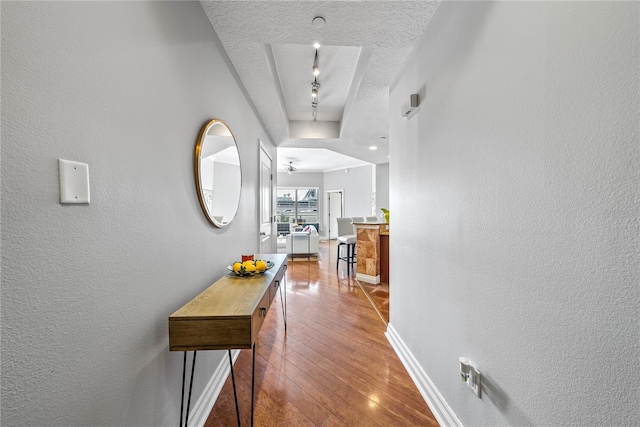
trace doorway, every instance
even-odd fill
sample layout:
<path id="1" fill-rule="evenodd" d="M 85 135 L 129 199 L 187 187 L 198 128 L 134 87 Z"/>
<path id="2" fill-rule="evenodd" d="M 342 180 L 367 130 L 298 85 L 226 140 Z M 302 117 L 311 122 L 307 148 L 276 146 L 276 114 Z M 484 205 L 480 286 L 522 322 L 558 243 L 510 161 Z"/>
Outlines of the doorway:
<path id="1" fill-rule="evenodd" d="M 260 253 L 270 253 L 275 252 L 273 234 L 272 193 L 273 183 L 271 169 L 272 159 L 260 144 L 260 198 L 259 202 L 260 206 L 260 211 L 259 216 L 260 220 L 259 227 L 260 233 L 259 237 Z"/>
<path id="2" fill-rule="evenodd" d="M 338 235 L 337 218 L 342 217 L 344 212 L 343 201 L 343 190 L 333 190 L 327 191 L 328 209 L 327 208 L 328 215 L 328 239 L 336 239 Z"/>

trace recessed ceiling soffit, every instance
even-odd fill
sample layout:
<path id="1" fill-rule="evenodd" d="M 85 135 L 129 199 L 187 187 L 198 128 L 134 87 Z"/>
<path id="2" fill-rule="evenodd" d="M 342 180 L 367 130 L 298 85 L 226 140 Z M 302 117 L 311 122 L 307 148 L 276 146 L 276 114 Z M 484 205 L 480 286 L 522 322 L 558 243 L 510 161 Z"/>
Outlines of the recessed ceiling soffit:
<path id="1" fill-rule="evenodd" d="M 440 1 L 211 1 L 201 0 L 201 4 L 244 87 L 274 143 L 283 147 L 325 148 L 372 163 L 384 163 L 388 160 L 388 135 L 389 101 L 389 86 L 395 78 L 409 53 L 439 6 Z M 319 60 L 317 121 L 313 122 L 311 110 L 311 88 L 315 41 L 322 45 L 318 50 Z M 327 22 L 321 29 L 312 25 L 313 18 L 321 15 Z M 373 143 L 378 144 L 378 150 L 372 151 L 367 148 Z"/>

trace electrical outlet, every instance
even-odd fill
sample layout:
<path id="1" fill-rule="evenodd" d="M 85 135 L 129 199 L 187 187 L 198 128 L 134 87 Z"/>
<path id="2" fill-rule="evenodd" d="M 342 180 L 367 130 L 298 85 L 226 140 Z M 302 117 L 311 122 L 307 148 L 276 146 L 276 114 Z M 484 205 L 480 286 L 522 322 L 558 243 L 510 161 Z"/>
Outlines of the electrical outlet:
<path id="1" fill-rule="evenodd" d="M 475 367 L 471 367 L 469 374 L 469 378 L 467 383 L 472 392 L 479 398 L 481 398 L 481 374 Z"/>
<path id="2" fill-rule="evenodd" d="M 471 363 L 468 359 L 464 357 L 459 357 L 460 367 L 460 373 L 462 381 L 466 383 L 473 393 L 479 398 L 481 398 L 481 374 Z"/>

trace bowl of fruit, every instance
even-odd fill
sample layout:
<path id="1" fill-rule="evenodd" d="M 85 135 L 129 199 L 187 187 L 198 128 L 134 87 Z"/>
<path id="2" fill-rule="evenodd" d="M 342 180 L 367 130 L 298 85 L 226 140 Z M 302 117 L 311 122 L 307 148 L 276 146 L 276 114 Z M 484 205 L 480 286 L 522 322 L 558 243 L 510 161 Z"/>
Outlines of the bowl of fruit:
<path id="1" fill-rule="evenodd" d="M 228 269 L 234 273 L 239 276 L 254 276 L 262 274 L 274 266 L 274 262 L 263 260 L 248 260 L 243 262 L 238 261 L 228 266 Z"/>

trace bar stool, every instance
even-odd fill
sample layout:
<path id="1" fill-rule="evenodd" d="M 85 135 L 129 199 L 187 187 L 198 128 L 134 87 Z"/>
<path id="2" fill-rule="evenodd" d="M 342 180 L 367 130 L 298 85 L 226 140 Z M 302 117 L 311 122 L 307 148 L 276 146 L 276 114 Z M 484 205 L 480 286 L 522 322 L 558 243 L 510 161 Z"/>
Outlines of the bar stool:
<path id="1" fill-rule="evenodd" d="M 338 243 L 337 250 L 337 258 L 336 269 L 339 269 L 339 261 L 342 260 L 347 263 L 347 275 L 350 275 L 350 269 L 352 269 L 356 261 L 356 241 L 357 241 L 353 225 L 354 218 L 343 217 L 341 218 L 337 218 L 338 231 L 338 235 L 337 239 Z M 346 255 L 341 257 L 341 247 L 346 245 Z"/>

